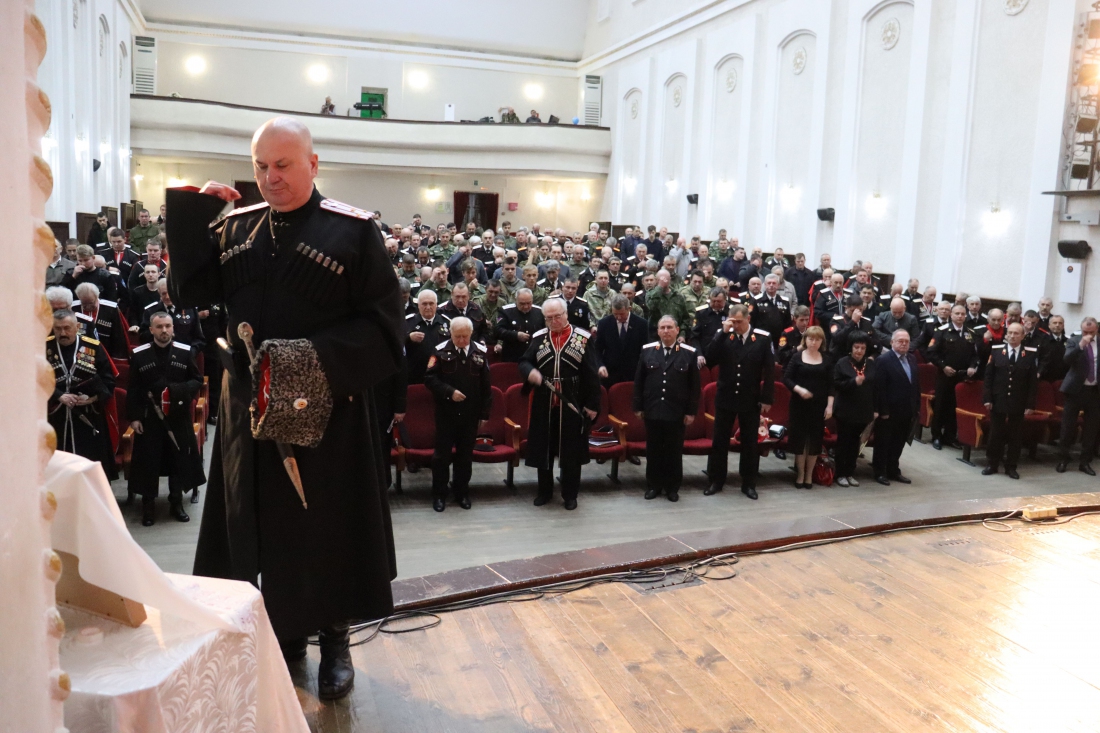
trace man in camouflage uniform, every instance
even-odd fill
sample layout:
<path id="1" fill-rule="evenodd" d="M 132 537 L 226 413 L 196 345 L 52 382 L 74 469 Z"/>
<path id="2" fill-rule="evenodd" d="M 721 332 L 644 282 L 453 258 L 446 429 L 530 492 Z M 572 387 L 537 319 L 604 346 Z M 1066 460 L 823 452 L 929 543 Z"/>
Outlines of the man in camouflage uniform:
<path id="1" fill-rule="evenodd" d="M 650 338 L 655 337 L 658 323 L 662 316 L 669 315 L 675 318 L 680 327 L 679 340 L 683 340 L 693 324 L 693 312 L 689 309 L 683 296 L 672 288 L 672 283 L 671 273 L 666 269 L 661 269 L 656 276 L 657 286 L 646 293 L 646 304 L 650 326 Z"/>
<path id="2" fill-rule="evenodd" d="M 689 309 L 693 312 L 701 306 L 706 306 L 709 302 L 708 292 L 705 287 L 704 276 L 700 270 L 693 270 L 689 276 L 688 285 L 680 291 L 685 300 Z"/>
<path id="3" fill-rule="evenodd" d="M 440 235 L 439 241 L 428 249 L 429 254 L 433 262 L 440 262 L 445 263 L 456 253 L 457 247 L 452 242 L 450 232 L 445 230 Z"/>
<path id="4" fill-rule="evenodd" d="M 523 268 L 523 274 L 524 288 L 529 289 L 532 294 L 533 304 L 541 307 L 548 296 L 548 291 L 537 284 L 539 279 L 537 266 L 530 264 Z"/>
<path id="5" fill-rule="evenodd" d="M 445 268 L 440 266 L 433 269 L 431 279 L 427 282 L 422 284 L 419 292 L 431 291 L 435 292 L 439 303 L 445 302 L 450 299 L 452 287 L 447 280 L 447 272 Z"/>
<path id="6" fill-rule="evenodd" d="M 609 274 L 607 270 L 599 270 L 596 274 L 595 280 L 585 294 L 585 299 L 589 304 L 590 316 L 593 327 L 604 317 L 611 314 L 610 300 L 615 293 L 609 286 Z"/>

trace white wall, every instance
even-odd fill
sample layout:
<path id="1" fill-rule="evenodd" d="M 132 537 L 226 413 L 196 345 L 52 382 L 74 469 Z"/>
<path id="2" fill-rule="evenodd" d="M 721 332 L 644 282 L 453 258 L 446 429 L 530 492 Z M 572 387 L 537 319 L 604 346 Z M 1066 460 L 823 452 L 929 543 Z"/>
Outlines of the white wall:
<path id="1" fill-rule="evenodd" d="M 75 227 L 75 212 L 98 212 L 102 206 L 118 207 L 121 201 L 129 201 L 129 96 L 131 89 L 131 18 L 122 0 L 35 0 L 34 7 L 47 31 L 50 42 L 39 76 L 40 85 L 50 97 L 54 113 L 51 127 L 43 141 L 43 155 L 53 168 L 56 182 L 53 194 L 47 203 L 46 218 L 51 221 L 68 221 Z M 101 168 L 93 172 L 93 159 L 101 160 Z"/>
<path id="2" fill-rule="evenodd" d="M 1034 304 L 1043 292 L 1053 293 L 1059 261 L 1054 248 L 1063 231 L 1054 218 L 1056 200 L 1041 193 L 1059 187 L 1061 143 L 1077 14 L 1090 8 L 1083 0 L 724 0 L 686 5 L 663 0 L 610 0 L 607 19 L 590 12 L 581 72 L 604 77 L 603 124 L 612 127 L 614 143 L 602 219 L 656 226 L 711 238 L 723 227 L 749 245 L 805 252 L 812 258 L 827 250 L 843 265 L 857 258 L 873 260 L 877 270 L 934 284 L 943 292 L 966 291 Z M 676 73 L 693 105 L 682 125 L 667 89 Z M 835 208 L 836 223 L 818 222 L 816 209 Z M 671 175 L 680 176 L 676 197 L 662 195 Z M 685 203 L 684 194 L 699 192 L 698 208 Z M 673 146 L 667 131 L 690 138 Z M 1093 305 L 1100 308 L 1100 281 L 1095 290 Z"/>
<path id="3" fill-rule="evenodd" d="M 317 114 L 326 96 L 331 96 L 339 115 L 347 114 L 365 87 L 387 89 L 387 114 L 394 119 L 443 121 L 445 103 L 455 104 L 455 120 L 493 116 L 499 121 L 498 108 L 512 105 L 523 120 L 534 107 L 545 121 L 553 114 L 568 124 L 577 113 L 578 83 L 575 71 L 561 62 L 499 61 L 478 58 L 472 54 L 446 56 L 425 54 L 422 50 L 376 51 L 317 45 L 307 52 L 295 45 L 275 41 L 243 47 L 238 39 L 229 41 L 213 36 L 152 31 L 157 40 L 157 93 Z M 191 75 L 185 67 L 188 59 L 198 56 L 205 61 L 205 72 Z M 325 81 L 313 82 L 308 75 L 311 68 L 321 66 L 327 73 Z M 531 100 L 525 91 L 530 84 L 541 90 L 541 98 Z M 426 86 L 416 89 L 409 76 L 426 78 Z"/>
<path id="4" fill-rule="evenodd" d="M 538 222 L 545 229 L 561 227 L 571 231 L 586 231 L 589 222 L 597 219 L 604 184 L 600 178 L 571 180 L 505 176 L 479 173 L 457 174 L 415 173 L 322 165 L 317 181 L 318 190 L 324 195 L 358 207 L 381 211 L 386 223 L 407 223 L 419 212 L 426 223 L 433 224 L 455 221 L 451 207 L 454 191 L 499 193 L 501 206 L 497 221 L 511 220 L 513 228 Z M 163 201 L 163 192 L 170 178 L 181 178 L 189 185 L 201 185 L 211 179 L 231 183 L 235 180 L 252 180 L 250 163 L 194 159 L 176 163 L 137 155 L 134 160 L 135 168 L 144 177 L 135 187 L 135 196 L 155 213 Z M 428 190 L 439 190 L 437 201 L 429 200 Z M 517 211 L 507 211 L 508 202 L 520 204 Z"/>

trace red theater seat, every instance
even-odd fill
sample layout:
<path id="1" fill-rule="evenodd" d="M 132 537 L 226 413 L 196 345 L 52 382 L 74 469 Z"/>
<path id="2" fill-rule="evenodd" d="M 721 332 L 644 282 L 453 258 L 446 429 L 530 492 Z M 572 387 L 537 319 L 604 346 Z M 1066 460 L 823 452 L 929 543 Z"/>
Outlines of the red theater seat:
<path id="1" fill-rule="evenodd" d="M 428 388 L 421 384 L 408 385 L 406 416 L 404 420 L 406 442 L 400 438 L 398 442 L 398 463 L 402 468 L 412 463 L 428 467 L 434 452 L 435 436 L 435 410 L 434 399 Z"/>
<path id="2" fill-rule="evenodd" d="M 511 362 L 499 362 L 490 364 L 490 376 L 492 386 L 499 389 L 502 393 L 507 391 L 508 388 L 521 382 L 518 370 L 518 364 Z"/>
<path id="3" fill-rule="evenodd" d="M 619 461 L 626 458 L 626 449 L 615 430 L 607 431 L 608 426 L 615 427 L 610 418 L 608 389 L 601 387 L 601 401 L 599 413 L 592 423 L 590 438 L 597 438 L 604 441 L 611 437 L 615 438 L 615 443 L 601 446 L 589 446 L 589 458 L 601 462 L 608 459 L 612 460 L 612 469 L 608 476 L 614 483 L 619 483 L 618 474 L 618 465 Z M 632 387 L 632 383 L 623 383 L 628 385 Z"/>
<path id="4" fill-rule="evenodd" d="M 615 427 L 619 442 L 624 451 L 624 456 L 646 456 L 646 433 L 644 419 L 640 419 L 633 414 L 633 382 L 624 382 L 612 385 L 609 394 L 609 420 Z"/>
<path id="5" fill-rule="evenodd" d="M 988 412 L 982 401 L 983 382 L 979 381 L 969 381 L 957 384 L 955 388 L 956 400 L 956 411 L 959 441 L 963 446 L 963 456 L 959 460 L 972 466 L 970 458 L 972 449 L 982 447 L 990 425 Z"/>
<path id="6" fill-rule="evenodd" d="M 525 455 L 530 415 L 530 394 L 523 394 L 523 384 L 517 384 L 508 388 L 504 393 L 505 413 L 504 423 L 505 439 L 508 444 L 512 446 L 519 457 Z"/>
<path id="7" fill-rule="evenodd" d="M 507 476 L 505 483 L 508 487 L 514 490 L 514 467 L 518 465 L 519 452 L 506 440 L 505 418 L 506 408 L 505 395 L 498 387 L 492 387 L 492 399 L 491 414 L 488 422 L 487 433 L 492 436 L 493 444 L 491 451 L 478 449 L 473 451 L 473 462 L 478 463 L 502 463 L 507 462 Z"/>

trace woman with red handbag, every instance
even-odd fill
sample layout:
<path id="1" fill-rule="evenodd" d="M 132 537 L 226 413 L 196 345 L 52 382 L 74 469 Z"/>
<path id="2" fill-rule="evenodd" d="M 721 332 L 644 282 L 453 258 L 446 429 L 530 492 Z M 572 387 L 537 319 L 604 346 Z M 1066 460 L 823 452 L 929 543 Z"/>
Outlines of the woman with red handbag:
<path id="1" fill-rule="evenodd" d="M 798 349 L 784 369 L 783 382 L 792 393 L 789 410 L 788 448 L 795 456 L 796 479 L 795 488 L 812 489 L 813 471 L 822 447 L 825 422 L 832 414 L 833 403 L 832 384 L 832 365 L 821 349 L 824 342 L 824 332 L 819 326 L 812 326 L 805 331 Z"/>
<path id="2" fill-rule="evenodd" d="M 853 476 L 861 445 L 863 432 L 876 416 L 873 407 L 874 359 L 867 356 L 869 338 L 865 335 L 855 331 L 850 340 L 850 355 L 841 358 L 836 365 L 834 375 L 834 387 L 836 395 L 834 406 L 838 434 L 835 452 L 837 484 L 841 486 L 859 486 L 859 482 Z"/>

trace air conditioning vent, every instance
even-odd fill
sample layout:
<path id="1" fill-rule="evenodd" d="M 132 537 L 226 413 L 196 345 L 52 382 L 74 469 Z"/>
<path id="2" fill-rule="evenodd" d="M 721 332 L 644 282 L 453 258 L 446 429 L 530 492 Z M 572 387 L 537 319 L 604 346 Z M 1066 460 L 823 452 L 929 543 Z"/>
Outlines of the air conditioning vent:
<path id="1" fill-rule="evenodd" d="M 157 55 L 155 38 L 149 37 L 136 36 L 134 40 L 133 87 L 134 94 L 156 95 L 156 65 Z"/>
<path id="2" fill-rule="evenodd" d="M 602 95 L 602 77 L 590 75 L 586 75 L 584 83 L 584 124 L 598 126 L 601 124 Z"/>

